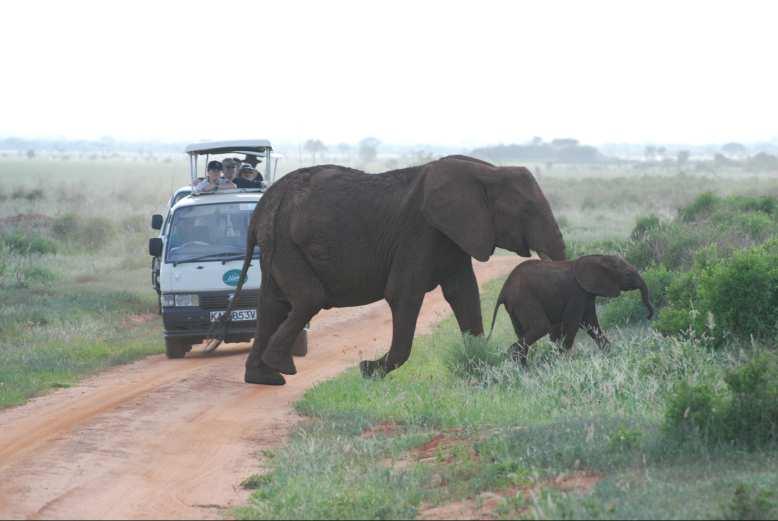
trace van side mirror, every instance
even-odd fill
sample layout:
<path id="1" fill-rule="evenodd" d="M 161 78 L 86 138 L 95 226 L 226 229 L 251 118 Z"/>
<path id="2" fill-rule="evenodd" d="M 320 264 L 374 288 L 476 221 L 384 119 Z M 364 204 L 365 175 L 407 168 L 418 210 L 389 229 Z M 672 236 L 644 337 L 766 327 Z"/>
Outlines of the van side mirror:
<path id="1" fill-rule="evenodd" d="M 151 222 L 151 228 L 155 230 L 159 230 L 162 228 L 163 220 L 163 216 L 158 214 L 154 214 L 156 215 L 152 215 Z"/>
<path id="2" fill-rule="evenodd" d="M 161 238 L 151 238 L 149 241 L 149 254 L 154 257 L 159 257 L 162 255 L 163 247 L 163 243 Z"/>

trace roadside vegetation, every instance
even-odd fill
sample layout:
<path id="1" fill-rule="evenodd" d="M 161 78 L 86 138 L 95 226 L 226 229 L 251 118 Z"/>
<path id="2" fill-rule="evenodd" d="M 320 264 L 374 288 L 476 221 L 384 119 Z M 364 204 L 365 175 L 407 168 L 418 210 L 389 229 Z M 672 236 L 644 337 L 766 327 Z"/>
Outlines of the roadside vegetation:
<path id="1" fill-rule="evenodd" d="M 156 297 L 150 286 L 147 247 L 150 215 L 159 210 L 171 191 L 187 178 L 180 166 L 161 162 L 4 160 L 0 164 L 0 177 L 21 181 L 18 186 L 0 192 L 0 347 L 0 407 L 21 404 L 29 397 L 48 389 L 71 385 L 80 378 L 103 368 L 163 351 L 156 312 Z"/>
<path id="2" fill-rule="evenodd" d="M 659 317 L 648 323 L 638 300 L 631 295 L 600 302 L 600 315 L 613 345 L 608 353 L 600 352 L 589 338 L 581 334 L 572 353 L 564 353 L 545 338 L 532 347 L 527 371 L 510 362 L 506 349 L 516 340 L 507 315 L 500 311 L 492 341 L 460 336 L 453 317 L 443 321 L 432 334 L 415 339 L 412 359 L 383 380 L 366 381 L 354 369 L 313 388 L 296 406 L 306 419 L 286 447 L 265 455 L 269 473 L 246 480 L 245 487 L 254 490 L 249 504 L 233 512 L 240 519 L 289 518 L 594 518 L 682 518 L 769 519 L 778 516 L 778 358 L 774 342 L 778 301 L 776 227 L 777 184 L 771 179 L 681 175 L 619 176 L 609 172 L 591 182 L 557 172 L 540 177 L 562 226 L 573 256 L 588 253 L 619 253 L 641 269 L 654 295 Z M 503 280 L 495 280 L 482 293 L 483 315 L 489 317 Z"/>

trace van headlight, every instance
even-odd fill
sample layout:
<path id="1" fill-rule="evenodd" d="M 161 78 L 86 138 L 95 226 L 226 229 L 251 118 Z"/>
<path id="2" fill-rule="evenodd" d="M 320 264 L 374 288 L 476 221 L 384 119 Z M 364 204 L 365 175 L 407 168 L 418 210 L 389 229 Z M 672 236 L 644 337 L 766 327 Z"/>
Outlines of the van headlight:
<path id="1" fill-rule="evenodd" d="M 195 294 L 162 294 L 162 307 L 172 307 L 176 306 L 181 307 L 199 307 L 199 296 Z"/>
<path id="2" fill-rule="evenodd" d="M 199 307 L 199 299 L 198 295 L 194 294 L 176 294 L 175 297 L 175 306 L 179 307 Z"/>

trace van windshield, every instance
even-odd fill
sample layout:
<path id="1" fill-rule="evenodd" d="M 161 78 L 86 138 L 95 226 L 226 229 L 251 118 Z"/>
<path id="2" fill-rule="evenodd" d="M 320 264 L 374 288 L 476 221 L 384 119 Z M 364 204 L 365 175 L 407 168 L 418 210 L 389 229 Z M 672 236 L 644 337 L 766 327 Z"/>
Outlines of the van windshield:
<path id="1" fill-rule="evenodd" d="M 180 208 L 174 212 L 167 243 L 166 263 L 176 263 L 244 258 L 248 226 L 256 203 L 250 203 L 220 203 Z M 253 257 L 258 257 L 260 250 L 256 247 Z"/>

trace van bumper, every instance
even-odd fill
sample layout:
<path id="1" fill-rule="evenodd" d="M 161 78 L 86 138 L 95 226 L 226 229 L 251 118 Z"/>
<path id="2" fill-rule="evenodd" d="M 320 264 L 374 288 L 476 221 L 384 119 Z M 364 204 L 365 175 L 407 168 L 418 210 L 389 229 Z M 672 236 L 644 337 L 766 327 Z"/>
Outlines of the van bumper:
<path id="1" fill-rule="evenodd" d="M 163 308 L 162 313 L 165 338 L 178 338 L 183 337 L 192 338 L 193 343 L 201 341 L 208 336 L 212 324 L 210 320 L 210 311 L 197 308 L 178 307 L 174 308 Z M 254 337 L 256 330 L 256 321 L 233 321 L 228 323 L 227 334 L 224 342 L 245 342 L 250 340 Z M 217 329 L 216 333 L 220 333 Z"/>

